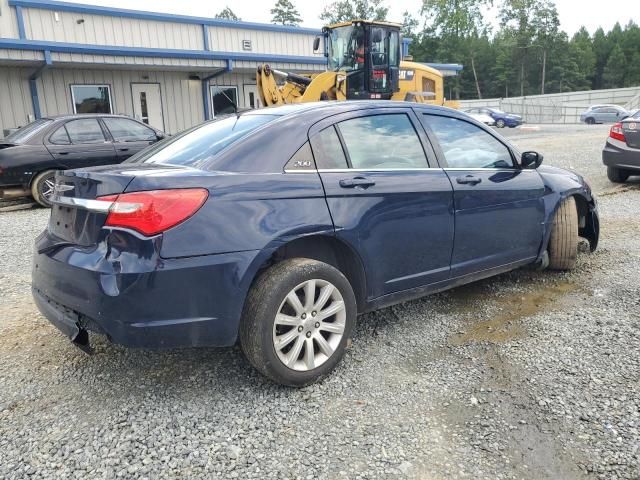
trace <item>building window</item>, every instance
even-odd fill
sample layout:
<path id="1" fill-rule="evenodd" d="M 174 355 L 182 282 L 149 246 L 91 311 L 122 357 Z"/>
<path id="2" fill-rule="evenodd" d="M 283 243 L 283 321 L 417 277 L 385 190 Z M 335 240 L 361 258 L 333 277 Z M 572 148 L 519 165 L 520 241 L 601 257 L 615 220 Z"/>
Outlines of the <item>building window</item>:
<path id="1" fill-rule="evenodd" d="M 73 103 L 74 113 L 113 113 L 110 85 L 71 85 L 71 91 Z"/>
<path id="2" fill-rule="evenodd" d="M 238 103 L 237 98 L 237 87 L 233 86 L 218 86 L 210 85 L 213 109 L 213 116 L 225 114 L 230 114 L 235 112 Z"/>

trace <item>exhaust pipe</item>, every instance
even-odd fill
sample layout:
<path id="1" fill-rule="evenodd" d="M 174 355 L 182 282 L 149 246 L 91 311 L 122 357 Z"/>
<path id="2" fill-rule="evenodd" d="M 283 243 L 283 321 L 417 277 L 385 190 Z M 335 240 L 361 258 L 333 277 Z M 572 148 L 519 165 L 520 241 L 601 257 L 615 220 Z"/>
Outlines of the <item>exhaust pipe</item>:
<path id="1" fill-rule="evenodd" d="M 9 200 L 28 196 L 32 195 L 29 189 L 21 188 L 8 188 L 0 190 L 0 199 Z"/>

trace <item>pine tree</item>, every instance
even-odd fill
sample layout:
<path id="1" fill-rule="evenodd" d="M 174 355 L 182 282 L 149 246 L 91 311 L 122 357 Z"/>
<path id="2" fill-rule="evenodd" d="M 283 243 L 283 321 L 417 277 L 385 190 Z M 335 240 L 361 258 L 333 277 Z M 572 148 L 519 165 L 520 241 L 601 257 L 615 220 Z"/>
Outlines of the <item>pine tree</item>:
<path id="1" fill-rule="evenodd" d="M 339 0 L 333 2 L 324 9 L 319 18 L 329 24 L 358 19 L 373 20 L 385 20 L 389 9 L 383 4 L 384 0 Z"/>
<path id="2" fill-rule="evenodd" d="M 215 15 L 215 18 L 226 19 L 236 21 L 240 21 L 241 19 L 227 6 L 221 11 Z"/>
<path id="3" fill-rule="evenodd" d="M 613 48 L 605 66 L 603 74 L 603 84 L 604 88 L 618 88 L 624 86 L 625 61 L 625 57 L 622 49 L 618 43 Z"/>
<path id="4" fill-rule="evenodd" d="M 287 0 L 278 0 L 271 10 L 272 18 L 272 23 L 293 26 L 298 26 L 302 21 L 302 19 L 299 12 L 291 1 Z"/>

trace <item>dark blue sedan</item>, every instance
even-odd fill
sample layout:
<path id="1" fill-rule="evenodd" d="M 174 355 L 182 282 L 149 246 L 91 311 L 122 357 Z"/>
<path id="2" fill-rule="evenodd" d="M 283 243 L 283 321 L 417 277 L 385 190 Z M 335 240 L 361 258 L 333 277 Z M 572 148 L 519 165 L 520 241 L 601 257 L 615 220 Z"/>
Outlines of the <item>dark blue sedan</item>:
<path id="1" fill-rule="evenodd" d="M 256 110 L 206 123 L 149 148 L 123 164 L 58 172 L 48 228 L 37 238 L 33 270 L 33 296 L 41 312 L 80 347 L 90 351 L 89 331 L 106 335 L 112 342 L 133 347 L 230 346 L 238 340 L 249 361 L 261 372 L 279 383 L 297 386 L 309 384 L 331 371 L 340 360 L 359 314 L 532 264 L 542 268 L 571 269 L 576 261 L 578 236 L 586 237 L 595 250 L 600 232 L 596 203 L 588 184 L 576 173 L 541 165 L 542 156 L 534 152 L 520 153 L 497 133 L 459 112 L 444 108 L 386 101 L 307 104 Z"/>
<path id="2" fill-rule="evenodd" d="M 523 124 L 523 120 L 521 116 L 515 114 L 507 113 L 499 109 L 491 107 L 481 107 L 479 108 L 474 108 L 466 109 L 465 112 L 473 114 L 482 114 L 490 116 L 495 122 L 496 127 L 501 128 L 507 127 L 514 128 Z"/>

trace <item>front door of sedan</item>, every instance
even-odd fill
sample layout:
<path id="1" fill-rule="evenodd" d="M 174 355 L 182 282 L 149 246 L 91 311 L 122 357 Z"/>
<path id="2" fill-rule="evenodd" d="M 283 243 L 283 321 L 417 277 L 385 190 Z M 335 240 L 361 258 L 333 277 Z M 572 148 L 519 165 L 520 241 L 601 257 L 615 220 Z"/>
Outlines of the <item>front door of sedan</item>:
<path id="1" fill-rule="evenodd" d="M 96 118 L 84 118 L 69 121 L 62 125 L 50 135 L 46 142 L 46 147 L 59 164 L 61 169 L 69 169 L 111 164 L 117 162 L 113 144 L 105 135 L 99 122 Z"/>
<path id="2" fill-rule="evenodd" d="M 433 138 L 436 150 L 453 185 L 455 206 L 455 238 L 451 266 L 452 277 L 458 277 L 537 258 L 543 237 L 544 207 L 543 199 L 544 185 L 536 170 L 521 169 L 515 162 L 510 148 L 486 130 L 462 119 L 434 114 L 422 114 L 423 123 Z"/>
<path id="3" fill-rule="evenodd" d="M 157 141 L 158 137 L 154 130 L 138 122 L 131 119 L 116 117 L 103 117 L 102 121 L 110 133 L 113 139 L 118 163 L 123 161 Z"/>
<path id="4" fill-rule="evenodd" d="M 423 131 L 416 130 L 417 120 L 409 109 L 381 109 L 342 115 L 320 125 L 311 132 L 311 143 L 317 167 L 325 189 L 328 206 L 336 229 L 336 235 L 355 247 L 362 258 L 367 277 L 368 297 L 372 298 L 437 282 L 448 278 L 453 237 L 453 196 L 450 182 L 442 169 L 430 167 L 425 154 L 425 145 L 433 162 L 434 158 Z"/>

